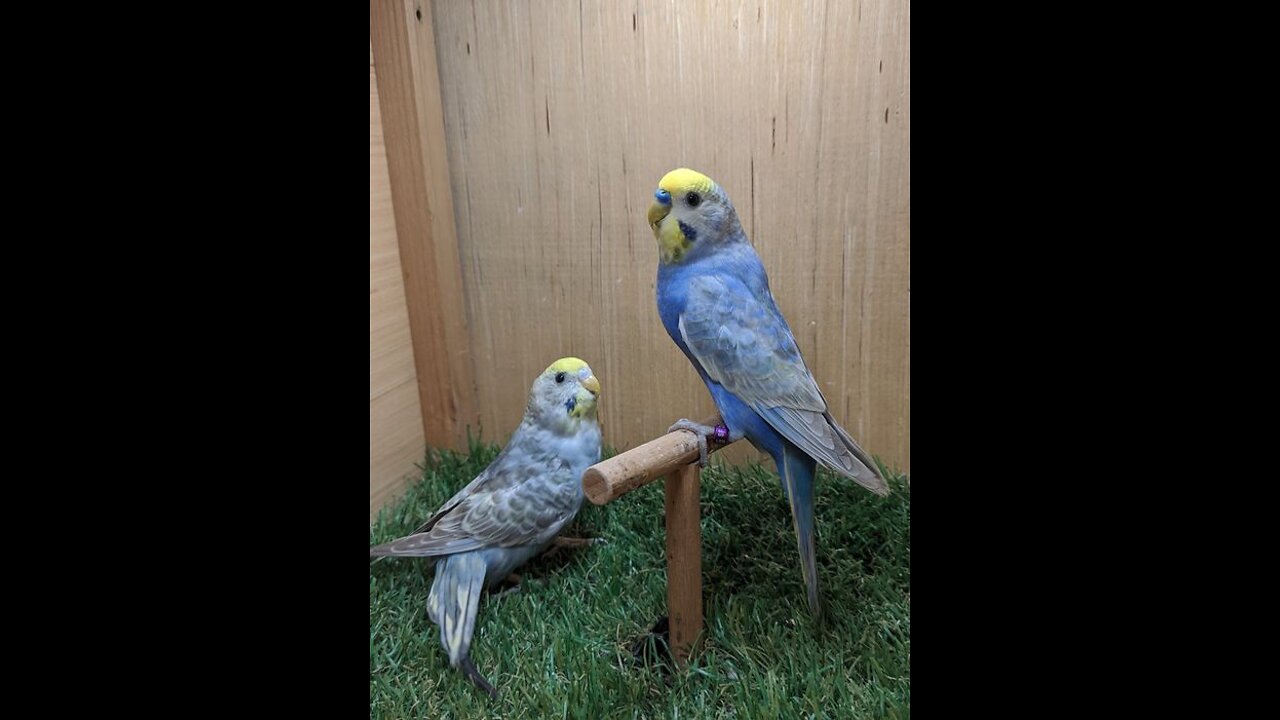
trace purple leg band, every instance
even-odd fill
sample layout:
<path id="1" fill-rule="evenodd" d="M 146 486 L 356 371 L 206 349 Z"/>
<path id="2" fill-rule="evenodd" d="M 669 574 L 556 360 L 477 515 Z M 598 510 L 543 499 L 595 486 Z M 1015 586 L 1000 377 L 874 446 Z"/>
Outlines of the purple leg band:
<path id="1" fill-rule="evenodd" d="M 729 432 L 728 429 L 725 425 L 721 424 L 714 427 L 714 436 L 717 440 L 722 441 L 727 440 Z"/>

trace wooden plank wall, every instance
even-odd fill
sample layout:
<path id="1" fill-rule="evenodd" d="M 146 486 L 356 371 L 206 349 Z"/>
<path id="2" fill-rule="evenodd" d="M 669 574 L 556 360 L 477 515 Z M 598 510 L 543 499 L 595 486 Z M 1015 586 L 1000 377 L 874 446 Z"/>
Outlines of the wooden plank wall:
<path id="1" fill-rule="evenodd" d="M 431 7 L 414 0 L 370 0 L 370 32 L 372 52 L 378 71 L 378 90 L 394 213 L 426 443 L 436 447 L 464 447 L 465 428 L 476 423 L 474 380 L 452 196 Z"/>
<path id="2" fill-rule="evenodd" d="M 769 272 L 774 292 L 835 415 L 867 449 L 906 471 L 910 466 L 909 340 L 910 136 L 909 0 L 803 0 L 588 2 L 532 0 L 518 3 L 437 2 L 433 10 L 448 154 L 479 417 L 487 439 L 504 439 L 519 418 L 531 379 L 557 356 L 576 355 L 588 360 L 603 383 L 602 409 L 607 442 L 623 450 L 658 435 L 678 416 L 702 417 L 714 409 L 704 387 L 661 328 L 654 304 L 655 245 L 644 216 L 654 188 L 664 172 L 683 165 L 704 171 L 727 189 Z"/>
<path id="3" fill-rule="evenodd" d="M 424 433 L 394 215 L 373 58 L 371 46 L 370 57 L 370 503 L 370 517 L 404 487 L 404 479 L 415 472 L 414 464 L 424 457 Z"/>

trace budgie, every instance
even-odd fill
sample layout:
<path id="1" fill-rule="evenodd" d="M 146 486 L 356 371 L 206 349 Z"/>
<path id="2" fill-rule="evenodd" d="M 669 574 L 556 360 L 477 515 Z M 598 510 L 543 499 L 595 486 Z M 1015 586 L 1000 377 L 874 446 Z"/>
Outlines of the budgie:
<path id="1" fill-rule="evenodd" d="M 727 194 L 710 177 L 686 168 L 667 173 L 660 181 L 647 217 L 659 248 L 656 295 L 659 314 L 666 331 L 699 373 L 721 414 L 723 426 L 713 428 L 681 418 L 671 429 L 686 429 L 698 435 L 703 465 L 706 460 L 706 438 L 710 436 L 733 442 L 745 436 L 755 448 L 772 456 L 791 508 L 809 609 L 818 618 L 822 607 L 815 560 L 814 479 L 818 462 L 881 496 L 889 490 L 874 461 L 831 416 L 826 401 L 801 356 L 795 340 L 770 291 L 764 267 L 750 243 Z"/>
<path id="2" fill-rule="evenodd" d="M 602 435 L 597 418 L 597 401 L 601 386 L 587 363 L 573 357 L 558 360 L 537 377 L 532 386 L 523 419 L 500 454 L 476 478 L 456 494 L 410 536 L 370 548 L 370 556 L 426 557 L 436 559 L 435 576 L 428 596 L 427 614 L 440 628 L 440 639 L 451 661 L 466 677 L 493 697 L 497 691 L 475 667 L 469 655 L 481 590 L 493 586 L 552 544 L 576 545 L 592 542 L 556 537 L 579 511 L 584 497 L 581 479 L 584 470 L 600 460 Z"/>

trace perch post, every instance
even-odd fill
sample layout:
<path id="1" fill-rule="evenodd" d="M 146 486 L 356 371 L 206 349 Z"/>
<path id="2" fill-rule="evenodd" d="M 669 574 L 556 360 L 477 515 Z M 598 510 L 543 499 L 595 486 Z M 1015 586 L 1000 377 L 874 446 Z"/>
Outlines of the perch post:
<path id="1" fill-rule="evenodd" d="M 687 464 L 665 478 L 665 494 L 666 555 L 668 570 L 669 645 L 678 665 L 685 666 L 703 627 L 703 604 L 701 578 L 700 497 L 700 468 L 695 464 Z"/>
<path id="2" fill-rule="evenodd" d="M 697 464 L 699 453 L 697 440 L 690 431 L 677 430 L 592 466 L 583 475 L 584 492 L 592 503 L 603 505 L 655 479 L 665 476 L 665 519 L 668 586 L 669 645 L 677 665 L 685 667 L 703 628 L 700 517 L 700 469 Z M 701 422 L 713 427 L 721 422 L 718 415 Z M 725 445 L 709 440 L 708 452 L 714 452 Z"/>

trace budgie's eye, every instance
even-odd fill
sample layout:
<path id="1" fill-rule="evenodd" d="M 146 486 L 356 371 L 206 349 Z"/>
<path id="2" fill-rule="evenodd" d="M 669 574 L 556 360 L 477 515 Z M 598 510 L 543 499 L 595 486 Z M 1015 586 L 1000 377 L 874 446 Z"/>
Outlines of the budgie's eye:
<path id="1" fill-rule="evenodd" d="M 566 376 L 565 372 L 559 372 L 555 377 L 555 381 L 558 383 L 563 383 Z"/>
<path id="2" fill-rule="evenodd" d="M 691 192 L 686 195 L 685 199 L 690 207 L 695 207 L 699 206 L 701 202 L 701 198 L 699 194 L 695 192 Z"/>

